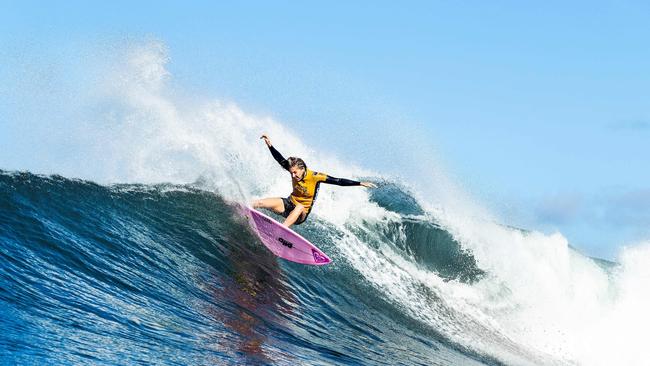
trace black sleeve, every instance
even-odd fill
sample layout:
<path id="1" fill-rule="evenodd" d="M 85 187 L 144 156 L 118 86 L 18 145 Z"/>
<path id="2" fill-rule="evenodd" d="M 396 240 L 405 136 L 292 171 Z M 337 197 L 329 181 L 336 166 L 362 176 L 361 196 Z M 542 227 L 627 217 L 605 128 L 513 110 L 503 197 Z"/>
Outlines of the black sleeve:
<path id="1" fill-rule="evenodd" d="M 357 186 L 361 184 L 360 182 L 343 178 L 339 178 L 333 177 L 328 175 L 324 183 L 342 186 Z"/>
<path id="2" fill-rule="evenodd" d="M 271 153 L 274 158 L 285 170 L 289 170 L 290 166 L 289 167 L 289 162 L 282 156 L 280 152 L 276 150 L 273 146 L 269 146 L 269 149 Z"/>

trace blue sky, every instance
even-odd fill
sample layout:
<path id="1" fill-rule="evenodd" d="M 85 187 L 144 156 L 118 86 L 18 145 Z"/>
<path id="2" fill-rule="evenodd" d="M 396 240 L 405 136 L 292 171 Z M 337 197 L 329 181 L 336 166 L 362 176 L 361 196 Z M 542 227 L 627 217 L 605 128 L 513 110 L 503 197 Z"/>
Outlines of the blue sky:
<path id="1" fill-rule="evenodd" d="M 125 40 L 136 41 L 152 38 L 164 42 L 169 50 L 173 80 L 194 94 L 233 101 L 249 112 L 271 116 L 291 126 L 304 140 L 377 170 L 400 174 L 401 170 L 380 147 L 393 136 L 417 135 L 467 189 L 505 217 L 506 223 L 551 232 L 559 229 L 574 246 L 589 254 L 612 259 L 619 246 L 650 237 L 650 170 L 648 166 L 650 127 L 650 47 L 650 4 L 642 2 L 405 2 L 342 2 L 315 4 L 295 2 L 216 4 L 209 2 L 58 2 L 0 1 L 0 65 L 0 80 L 5 90 L 0 89 L 0 143 L 5 147 L 0 166 L 6 169 L 45 169 L 49 146 L 32 142 L 47 138 L 51 131 L 36 131 L 29 126 L 34 116 L 50 113 L 52 124 L 69 124 L 54 113 L 70 102 L 65 96 L 36 95 L 20 86 L 30 82 L 16 78 L 36 69 L 34 85 L 53 78 L 73 89 L 84 76 L 79 70 L 94 49 Z M 23 111 L 33 107 L 39 113 Z M 39 107 L 29 105 L 38 99 Z"/>

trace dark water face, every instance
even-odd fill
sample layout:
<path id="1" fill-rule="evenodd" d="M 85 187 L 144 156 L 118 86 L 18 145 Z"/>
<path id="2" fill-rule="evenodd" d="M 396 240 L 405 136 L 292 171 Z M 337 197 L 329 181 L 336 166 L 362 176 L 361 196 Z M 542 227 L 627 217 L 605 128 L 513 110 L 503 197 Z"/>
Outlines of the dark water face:
<path id="1" fill-rule="evenodd" d="M 446 336 L 406 315 L 379 291 L 368 284 L 341 258 L 333 258 L 336 264 L 320 267 L 299 265 L 276 258 L 253 236 L 242 219 L 217 195 L 189 187 L 125 185 L 107 187 L 70 179 L 2 172 L 0 178 L 0 364 L 257 364 L 444 365 L 499 364 L 492 358 L 475 354 L 447 340 Z M 415 222 L 407 223 L 410 241 L 395 244 L 432 268 L 438 268 L 444 276 L 471 281 L 481 275 L 469 256 L 453 246 L 440 229 Z M 299 229 L 307 236 L 319 237 L 324 251 L 329 252 L 335 234 L 323 232 L 323 227 L 309 222 Z M 433 260 L 443 254 L 457 262 L 447 270 Z M 439 249 L 425 249 L 420 240 L 437 240 Z M 391 229 L 384 228 L 382 235 L 391 236 Z"/>

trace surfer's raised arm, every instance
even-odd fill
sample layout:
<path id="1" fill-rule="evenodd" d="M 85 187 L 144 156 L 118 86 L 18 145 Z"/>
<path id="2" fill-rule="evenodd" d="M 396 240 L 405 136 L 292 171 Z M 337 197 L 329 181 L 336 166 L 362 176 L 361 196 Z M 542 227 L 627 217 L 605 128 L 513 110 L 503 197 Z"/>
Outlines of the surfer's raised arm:
<path id="1" fill-rule="evenodd" d="M 290 165 L 288 161 L 281 155 L 281 153 L 274 148 L 270 140 L 267 135 L 263 135 L 259 138 L 264 140 L 270 151 L 275 160 L 286 170 L 290 170 Z"/>
<path id="2" fill-rule="evenodd" d="M 324 179 L 323 183 L 336 185 L 341 186 L 362 186 L 368 188 L 376 188 L 376 184 L 369 182 L 361 182 L 353 180 L 342 178 L 338 178 L 327 175 L 325 181 Z"/>

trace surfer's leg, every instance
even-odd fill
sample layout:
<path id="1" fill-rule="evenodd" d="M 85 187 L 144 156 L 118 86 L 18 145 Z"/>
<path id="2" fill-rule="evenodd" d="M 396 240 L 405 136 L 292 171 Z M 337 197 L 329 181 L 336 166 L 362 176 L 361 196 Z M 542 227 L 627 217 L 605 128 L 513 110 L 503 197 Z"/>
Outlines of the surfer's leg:
<path id="1" fill-rule="evenodd" d="M 298 203 L 295 207 L 287 217 L 284 222 L 283 224 L 285 227 L 289 227 L 292 225 L 300 218 L 305 214 L 305 210 L 303 205 L 299 204 Z"/>
<path id="2" fill-rule="evenodd" d="M 252 204 L 253 208 L 262 208 L 271 210 L 278 214 L 282 214 L 284 211 L 284 204 L 282 198 L 264 198 L 266 199 L 255 200 Z"/>

